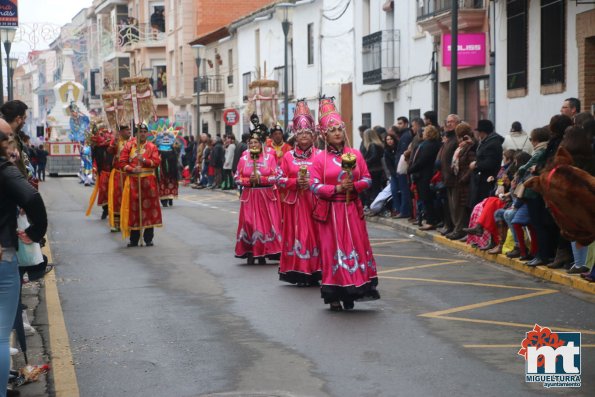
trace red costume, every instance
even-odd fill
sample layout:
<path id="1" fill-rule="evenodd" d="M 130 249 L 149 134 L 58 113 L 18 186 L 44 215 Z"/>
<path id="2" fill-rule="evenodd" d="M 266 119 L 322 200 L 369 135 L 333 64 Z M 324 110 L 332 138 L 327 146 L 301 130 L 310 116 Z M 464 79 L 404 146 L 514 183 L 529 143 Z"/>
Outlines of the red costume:
<path id="1" fill-rule="evenodd" d="M 135 140 L 130 140 L 121 151 L 119 164 L 122 171 L 126 173 L 127 178 L 123 189 L 121 209 L 121 227 L 124 238 L 128 237 L 129 230 L 139 230 L 162 226 L 162 219 L 157 179 L 155 175 L 155 170 L 160 164 L 161 160 L 156 146 L 150 142 L 140 144 Z M 137 167 L 141 167 L 141 173 L 132 173 Z"/>
<path id="2" fill-rule="evenodd" d="M 291 150 L 292 148 L 290 145 L 283 141 L 281 145 L 276 145 L 273 141 L 272 139 L 268 139 L 266 143 L 266 147 L 271 149 L 275 154 L 275 159 L 276 157 L 277 164 L 280 164 L 285 154 Z"/>
<path id="3" fill-rule="evenodd" d="M 118 228 L 120 223 L 120 212 L 122 197 L 122 191 L 124 184 L 126 175 L 121 168 L 119 159 L 122 151 L 127 142 L 136 140 L 132 138 L 127 139 L 119 136 L 112 139 L 107 150 L 113 157 L 112 169 L 110 173 L 108 191 L 109 223 L 112 228 Z"/>

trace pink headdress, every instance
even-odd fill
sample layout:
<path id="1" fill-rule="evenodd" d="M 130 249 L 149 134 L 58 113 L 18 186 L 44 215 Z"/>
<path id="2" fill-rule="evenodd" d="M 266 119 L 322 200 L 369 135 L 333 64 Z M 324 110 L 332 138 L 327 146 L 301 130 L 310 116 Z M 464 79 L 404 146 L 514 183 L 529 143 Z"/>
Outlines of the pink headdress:
<path id="1" fill-rule="evenodd" d="M 315 133 L 315 127 L 314 120 L 311 115 L 310 110 L 305 100 L 299 100 L 296 104 L 293 120 L 293 126 L 294 134 L 297 135 L 307 132 L 313 134 Z"/>
<path id="2" fill-rule="evenodd" d="M 341 116 L 336 109 L 334 102 L 334 97 L 328 98 L 323 96 L 319 102 L 319 127 L 321 133 L 325 134 L 329 131 L 335 127 L 345 129 L 345 124 L 342 119 Z"/>

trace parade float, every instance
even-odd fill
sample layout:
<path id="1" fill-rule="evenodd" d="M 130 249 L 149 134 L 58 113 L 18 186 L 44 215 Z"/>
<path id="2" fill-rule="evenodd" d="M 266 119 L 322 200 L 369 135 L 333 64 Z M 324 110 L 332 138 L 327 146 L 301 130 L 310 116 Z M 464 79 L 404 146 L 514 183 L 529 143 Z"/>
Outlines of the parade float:
<path id="1" fill-rule="evenodd" d="M 81 169 L 81 150 L 90 121 L 87 109 L 83 102 L 84 87 L 80 83 L 76 82 L 72 64 L 72 50 L 65 48 L 63 52 L 64 62 L 61 81 L 54 85 L 53 90 L 55 98 L 55 104 L 47 118 L 48 132 L 46 139 L 46 147 L 49 152 L 46 171 L 52 176 L 60 174 L 78 174 Z"/>

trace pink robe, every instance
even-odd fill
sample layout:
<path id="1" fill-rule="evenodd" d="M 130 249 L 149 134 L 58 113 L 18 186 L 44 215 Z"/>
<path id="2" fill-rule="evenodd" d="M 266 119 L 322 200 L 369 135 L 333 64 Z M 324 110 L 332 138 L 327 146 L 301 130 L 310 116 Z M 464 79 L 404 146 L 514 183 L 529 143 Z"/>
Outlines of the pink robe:
<path id="1" fill-rule="evenodd" d="M 317 230 L 312 215 L 315 199 L 311 190 L 299 190 L 297 183 L 301 166 L 305 166 L 310 170 L 315 156 L 320 151 L 313 147 L 310 153 L 305 153 L 297 148 L 286 153 L 280 163 L 278 183 L 282 205 L 283 224 L 282 241 L 282 252 L 279 267 L 279 279 L 294 284 L 317 284 L 321 277 L 320 253 Z"/>
<path id="2" fill-rule="evenodd" d="M 259 186 L 252 187 L 249 177 L 253 174 L 254 162 L 250 157 L 250 153 L 247 149 L 242 155 L 239 161 L 235 177 L 236 184 L 244 186 L 240 200 L 240 210 L 235 249 L 235 256 L 241 258 L 248 257 L 251 253 L 255 258 L 262 257 L 277 257 L 281 252 L 281 214 L 278 194 L 274 186 L 277 178 L 275 156 L 267 152 L 261 153 L 256 165 L 256 171 L 260 178 Z"/>
<path id="3" fill-rule="evenodd" d="M 344 152 L 354 153 L 357 159 L 356 166 L 352 171 L 355 191 L 350 193 L 350 201 L 346 202 L 346 193 L 335 193 L 335 187 L 348 175 L 341 169 L 341 156 L 327 151 L 321 152 L 314 160 L 311 170 L 311 189 L 318 198 L 314 214 L 319 231 L 322 266 L 322 281 L 321 294 L 326 304 L 338 301 L 352 302 L 356 300 L 371 300 L 381 298 L 376 288 L 378 283 L 376 263 L 372 251 L 363 214 L 363 206 L 357 194 L 371 187 L 371 178 L 365 161 L 358 150 L 345 147 Z"/>

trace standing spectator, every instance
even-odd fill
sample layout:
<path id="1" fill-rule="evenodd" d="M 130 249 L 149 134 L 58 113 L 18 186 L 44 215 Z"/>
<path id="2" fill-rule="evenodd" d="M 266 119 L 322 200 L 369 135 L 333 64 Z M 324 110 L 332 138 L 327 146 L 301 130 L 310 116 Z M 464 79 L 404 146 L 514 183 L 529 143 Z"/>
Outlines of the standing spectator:
<path id="1" fill-rule="evenodd" d="M 473 170 L 473 176 L 471 180 L 471 203 L 470 207 L 474 207 L 478 203 L 488 197 L 494 188 L 495 181 L 501 165 L 503 151 L 502 146 L 504 138 L 494 132 L 494 128 L 493 123 L 489 120 L 479 120 L 476 130 L 479 138 L 479 143 L 476 153 L 476 160 L 470 164 L 470 169 Z"/>
<path id="2" fill-rule="evenodd" d="M 280 164 L 284 154 L 291 150 L 292 147 L 284 141 L 284 136 L 282 127 L 279 125 L 275 125 L 270 131 L 270 139 L 267 139 L 266 143 L 266 147 L 272 149 L 276 157 L 277 163 Z"/>
<path id="3" fill-rule="evenodd" d="M 383 154 L 383 144 L 375 130 L 369 129 L 363 133 L 363 150 L 362 154 L 365 160 L 372 179 L 372 185 L 369 191 L 364 195 L 363 199 L 365 207 L 369 207 L 383 187 L 384 183 L 384 174 L 382 162 Z"/>
<path id="4" fill-rule="evenodd" d="M 454 230 L 454 218 L 460 219 L 461 215 L 459 211 L 461 208 L 457 201 L 458 193 L 456 190 L 456 177 L 452 168 L 452 164 L 454 153 L 458 146 L 458 142 L 455 131 L 456 126 L 461 122 L 457 114 L 453 114 L 447 115 L 445 132 L 443 137 L 444 141 L 437 158 L 444 185 L 446 189 L 447 201 L 444 205 L 444 228 L 438 231 L 443 235 L 451 234 Z"/>
<path id="5" fill-rule="evenodd" d="M 212 184 L 211 188 L 215 189 L 221 187 L 222 179 L 222 174 L 223 166 L 225 159 L 225 150 L 223 144 L 222 138 L 218 135 L 214 140 L 214 142 L 209 162 L 209 166 L 213 168 L 214 172 L 214 181 Z"/>
<path id="6" fill-rule="evenodd" d="M 361 125 L 358 127 L 359 135 L 361 140 L 360 144 L 360 148 L 359 149 L 361 153 L 362 151 L 364 146 L 363 141 L 363 136 L 365 131 L 370 128 L 369 126 L 365 125 Z"/>
<path id="7" fill-rule="evenodd" d="M 437 119 L 437 115 L 435 111 L 431 110 L 429 111 L 424 112 L 423 117 L 424 124 L 425 126 L 429 126 L 430 125 L 435 127 L 438 129 L 439 127 Z"/>
<path id="8" fill-rule="evenodd" d="M 581 112 L 581 103 L 579 99 L 572 97 L 571 98 L 567 98 L 563 103 L 560 112 L 561 114 L 566 116 L 570 118 L 571 120 L 577 114 Z"/>
<path id="9" fill-rule="evenodd" d="M 21 173 L 28 178 L 29 174 L 27 168 L 30 164 L 24 146 L 24 137 L 27 135 L 22 132 L 22 130 L 26 122 L 28 106 L 23 102 L 19 100 L 5 102 L 0 108 L 0 113 L 2 114 L 2 118 L 7 121 L 11 128 L 10 136 L 14 138 L 16 142 L 19 154 L 19 158 L 16 164 Z"/>
<path id="10" fill-rule="evenodd" d="M 397 200 L 398 194 L 398 185 L 396 168 L 397 166 L 396 160 L 397 146 L 397 141 L 398 139 L 395 133 L 391 129 L 387 134 L 385 138 L 384 155 L 384 161 L 389 173 L 392 198 L 391 203 L 391 217 L 397 217 L 399 208 Z"/>
<path id="11" fill-rule="evenodd" d="M 0 119 L 0 297 L 0 394 L 4 395 L 7 387 L 10 367 L 9 344 L 10 334 L 17 315 L 21 282 L 16 254 L 19 240 L 25 244 L 29 244 L 40 241 L 46 233 L 47 225 L 47 215 L 41 195 L 28 183 L 25 177 L 7 158 L 8 141 L 11 128 L 6 121 Z M 17 216 L 19 208 L 24 211 L 30 223 L 29 227 L 25 230 L 17 230 Z"/>
<path id="12" fill-rule="evenodd" d="M 419 196 L 419 200 L 423 202 L 424 214 L 426 222 L 426 226 L 420 226 L 421 230 L 434 230 L 439 220 L 439 216 L 435 204 L 434 195 L 430 188 L 430 181 L 434 173 L 436 158 L 441 146 L 439 131 L 435 126 L 430 125 L 425 127 L 422 138 L 422 141 L 413 156 L 412 163 L 408 170 L 415 184 Z"/>
<path id="13" fill-rule="evenodd" d="M 235 152 L 236 147 L 235 142 L 235 137 L 232 135 L 228 135 L 226 138 L 225 158 L 223 166 L 223 178 L 222 189 L 225 190 L 233 189 L 233 180 L 232 169 Z"/>
<path id="14" fill-rule="evenodd" d="M 411 216 L 411 198 L 408 180 L 406 172 L 402 173 L 396 172 L 396 196 L 393 196 L 393 200 L 396 201 L 397 210 L 399 218 L 407 218 Z M 403 116 L 397 118 L 398 140 L 397 149 L 395 155 L 395 161 L 398 166 L 400 159 L 408 149 L 412 141 L 413 137 L 411 129 L 409 127 L 409 121 L 407 117 Z"/>
<path id="15" fill-rule="evenodd" d="M 43 145 L 39 145 L 38 149 L 37 150 L 37 176 L 38 180 L 43 181 L 45 181 L 45 171 L 47 162 L 47 158 L 49 154 L 47 150 L 46 151 Z"/>
<path id="16" fill-rule="evenodd" d="M 460 123 L 455 130 L 458 142 L 458 146 L 454 152 L 451 166 L 455 181 L 453 192 L 454 199 L 457 206 L 456 210 L 451 212 L 454 229 L 451 233 L 446 235 L 447 239 L 456 240 L 463 238 L 466 234 L 463 230 L 469 222 L 470 214 L 469 202 L 470 182 L 472 172 L 469 167 L 476 157 L 475 151 L 476 145 L 471 127 L 466 123 Z"/>
<path id="17" fill-rule="evenodd" d="M 524 131 L 520 122 L 516 121 L 512 123 L 511 129 L 509 134 L 505 137 L 503 145 L 503 150 L 521 150 L 529 154 L 532 154 L 533 148 L 529 139 L 529 135 Z"/>

